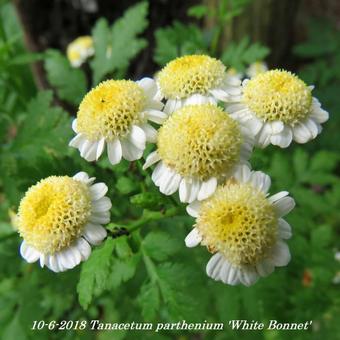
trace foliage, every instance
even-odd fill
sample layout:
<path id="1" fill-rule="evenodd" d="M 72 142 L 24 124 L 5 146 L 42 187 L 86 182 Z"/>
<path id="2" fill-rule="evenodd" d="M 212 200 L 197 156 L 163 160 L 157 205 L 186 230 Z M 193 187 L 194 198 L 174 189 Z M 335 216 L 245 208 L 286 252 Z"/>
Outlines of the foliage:
<path id="1" fill-rule="evenodd" d="M 313 319 L 313 330 L 294 333 L 294 339 L 334 339 L 340 331 L 337 320 L 340 312 L 339 287 L 332 281 L 340 269 L 333 252 L 339 248 L 340 198 L 339 164 L 340 147 L 337 141 L 340 119 L 336 114 L 340 107 L 338 92 L 340 77 L 338 66 L 340 52 L 339 33 L 328 23 L 311 21 L 307 40 L 293 49 L 302 65 L 298 72 L 304 79 L 320 88 L 315 94 L 333 115 L 325 127 L 323 135 L 306 147 L 293 146 L 283 151 L 273 147 L 256 151 L 251 161 L 254 168 L 267 172 L 272 177 L 273 191 L 288 190 L 297 202 L 297 209 L 288 217 L 295 233 L 289 244 L 292 254 L 292 263 L 250 288 L 226 286 L 207 278 L 204 267 L 209 255 L 204 248 L 186 249 L 183 241 L 193 222 L 175 197 L 163 197 L 152 184 L 149 171 L 140 171 L 141 164 L 123 162 L 113 167 L 104 159 L 93 165 L 85 162 L 66 145 L 72 136 L 70 114 L 56 104 L 55 97 L 76 107 L 90 85 L 112 76 L 118 78 L 126 75 L 130 64 L 147 44 L 141 34 L 146 30 L 148 6 L 144 2 L 129 8 L 121 18 L 112 23 L 100 18 L 93 29 L 96 53 L 89 68 L 72 69 L 61 51 L 50 50 L 43 54 L 29 54 L 24 50 L 22 35 L 11 5 L 5 2 L 0 5 L 0 156 L 0 336 L 5 339 L 107 339 L 145 339 L 265 339 L 290 339 L 293 333 L 281 331 L 244 332 L 231 330 L 227 322 L 235 318 L 267 322 L 271 319 L 287 322 L 302 322 Z M 113 204 L 109 229 L 110 237 L 92 252 L 91 257 L 78 268 L 64 273 L 55 274 L 34 264 L 23 262 L 18 254 L 20 240 L 8 213 L 9 209 L 16 211 L 21 197 L 30 185 L 47 176 L 63 174 L 72 175 L 82 169 L 107 184 Z M 208 32 L 195 23 L 174 22 L 170 27 L 160 28 L 155 32 L 156 44 L 153 58 L 160 66 L 180 55 L 191 53 L 208 53 L 222 58 L 225 63 L 241 71 L 252 62 L 264 58 L 270 51 L 259 42 L 251 42 L 246 36 L 239 42 L 230 42 L 229 47 L 219 50 L 222 25 L 226 25 L 246 8 L 248 1 L 223 0 L 215 12 L 201 5 L 190 9 L 189 14 L 198 19 L 218 17 L 216 29 Z M 158 333 L 125 331 L 103 332 L 73 330 L 52 332 L 47 329 L 35 332 L 30 329 L 34 320 L 86 320 L 99 319 L 105 322 L 174 322 L 184 319 L 188 322 L 225 322 L 225 331 L 196 331 L 190 332 L 166 331 Z M 43 58 L 47 77 L 55 92 L 37 90 L 28 63 L 34 60 Z M 113 50 L 108 58 L 108 45 Z"/>

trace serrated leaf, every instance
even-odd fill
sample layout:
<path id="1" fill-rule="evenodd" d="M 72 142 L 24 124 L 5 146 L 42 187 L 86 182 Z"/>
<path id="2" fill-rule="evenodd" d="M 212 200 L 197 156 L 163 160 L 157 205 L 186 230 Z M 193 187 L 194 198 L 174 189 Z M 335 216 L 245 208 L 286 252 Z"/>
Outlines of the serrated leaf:
<path id="1" fill-rule="evenodd" d="M 138 302 L 141 307 L 142 311 L 142 314 L 145 320 L 151 320 L 155 319 L 155 318 L 160 306 L 160 299 L 159 290 L 157 285 L 151 282 L 147 282 L 142 285 L 141 290 L 138 296 Z"/>
<path id="2" fill-rule="evenodd" d="M 146 18 L 148 10 L 148 5 L 145 1 L 128 9 L 120 19 L 119 19 L 110 27 L 105 19 L 99 19 L 93 29 L 92 34 L 94 41 L 95 55 L 91 64 L 94 74 L 94 84 L 96 84 L 107 74 L 119 70 L 123 70 L 129 66 L 129 62 L 147 45 L 146 39 L 138 38 L 138 35 L 144 31 L 148 23 Z"/>
<path id="3" fill-rule="evenodd" d="M 81 101 L 87 90 L 86 78 L 84 73 L 81 69 L 72 67 L 66 57 L 58 51 L 54 50 L 49 50 L 45 59 L 45 69 L 47 74 L 47 78 L 51 85 L 56 88 L 57 93 L 60 99 L 64 100 L 76 106 L 78 106 Z"/>
<path id="4" fill-rule="evenodd" d="M 143 246 L 148 255 L 155 260 L 160 261 L 166 260 L 169 256 L 173 255 L 178 252 L 181 246 L 176 239 L 170 237 L 170 235 L 165 232 L 158 231 L 156 232 L 151 232 L 147 235 L 143 241 Z"/>
<path id="5" fill-rule="evenodd" d="M 79 301 L 81 305 L 84 309 L 87 309 L 92 300 L 95 293 L 99 294 L 101 292 L 106 288 L 108 276 L 109 276 L 112 256 L 112 254 L 114 247 L 114 239 L 108 238 L 102 247 L 95 249 L 92 253 L 90 257 L 87 261 L 83 263 L 82 267 L 79 281 L 77 286 L 77 290 L 79 297 Z"/>

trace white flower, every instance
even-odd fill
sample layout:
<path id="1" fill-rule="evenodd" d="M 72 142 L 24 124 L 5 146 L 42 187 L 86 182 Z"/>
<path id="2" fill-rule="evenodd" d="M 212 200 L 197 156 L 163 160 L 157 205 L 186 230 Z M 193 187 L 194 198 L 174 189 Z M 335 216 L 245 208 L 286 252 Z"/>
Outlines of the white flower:
<path id="1" fill-rule="evenodd" d="M 282 217 L 290 212 L 295 204 L 293 199 L 284 191 L 269 197 L 267 193 L 271 183 L 269 176 L 259 171 L 252 171 L 246 166 L 242 166 L 236 174 L 222 186 L 218 187 L 214 194 L 203 202 L 196 201 L 187 206 L 187 212 L 197 220 L 192 231 L 187 235 L 185 242 L 187 247 L 194 247 L 200 244 L 206 246 L 209 251 L 214 254 L 209 261 L 206 267 L 207 275 L 216 280 L 231 285 L 242 284 L 249 286 L 255 283 L 259 277 L 266 276 L 272 273 L 275 267 L 287 265 L 290 260 L 290 253 L 287 244 L 283 241 L 291 237 L 291 227 Z"/>
<path id="2" fill-rule="evenodd" d="M 77 135 L 70 141 L 69 145 L 79 149 L 80 155 L 88 161 L 96 161 L 102 154 L 106 144 L 109 161 L 114 165 L 119 163 L 122 158 L 131 161 L 141 158 L 147 142 L 155 142 L 157 133 L 155 129 L 148 123 L 148 120 L 160 124 L 167 118 L 166 114 L 160 110 L 164 107 L 160 101 L 154 99 L 157 92 L 157 87 L 153 79 L 148 78 L 144 78 L 136 82 L 125 80 L 110 80 L 102 82 L 85 96 L 79 107 L 77 118 L 73 122 L 72 127 Z"/>
<path id="3" fill-rule="evenodd" d="M 251 64 L 250 64 L 246 71 L 246 75 L 250 78 L 252 78 L 256 76 L 261 73 L 268 71 L 268 67 L 266 63 L 262 61 L 258 61 Z"/>
<path id="4" fill-rule="evenodd" d="M 158 162 L 152 174 L 152 180 L 163 194 L 170 195 L 179 190 L 179 197 L 182 202 L 191 202 L 196 199 L 201 200 L 205 199 L 215 191 L 218 182 L 227 178 L 238 164 L 247 162 L 251 154 L 253 141 L 249 131 L 227 115 L 220 107 L 210 104 L 185 106 L 173 113 L 159 130 L 157 138 L 157 149 L 148 156 L 144 165 L 144 169 Z"/>
<path id="5" fill-rule="evenodd" d="M 41 181 L 29 189 L 20 203 L 18 214 L 18 230 L 23 239 L 20 248 L 20 254 L 27 262 L 32 263 L 39 260 L 41 267 L 47 266 L 51 271 L 60 272 L 76 267 L 81 261 L 87 260 L 91 252 L 91 245 L 99 245 L 107 235 L 106 229 L 101 226 L 110 221 L 111 200 L 105 196 L 108 189 L 104 183 L 93 184 L 95 178 L 91 178 L 84 172 L 79 172 L 74 177 L 62 176 L 51 176 Z"/>
<path id="6" fill-rule="evenodd" d="M 81 36 L 76 39 L 70 43 L 67 47 L 67 52 L 66 50 L 67 57 L 69 61 L 73 67 L 79 67 L 90 57 L 94 55 L 94 53 L 93 40 L 91 36 Z"/>
<path id="7" fill-rule="evenodd" d="M 328 120 L 329 115 L 326 111 L 322 109 L 318 100 L 312 97 L 311 91 L 314 87 L 307 87 L 305 83 L 292 73 L 285 71 L 277 70 L 274 70 L 261 73 L 250 80 L 243 81 L 242 89 L 243 95 L 239 103 L 233 104 L 227 107 L 227 111 L 236 119 L 240 121 L 247 126 L 253 133 L 255 137 L 257 145 L 263 148 L 271 144 L 284 148 L 289 146 L 293 140 L 299 143 L 305 143 L 315 138 L 322 130 L 321 124 Z"/>
<path id="8" fill-rule="evenodd" d="M 219 101 L 228 102 L 239 101 L 241 93 L 240 88 L 240 80 L 236 77 L 231 77 L 226 71 L 226 67 L 218 60 L 205 55 L 188 55 L 176 59 L 168 63 L 157 75 L 157 81 L 160 92 L 166 100 L 166 104 L 163 111 L 169 114 L 186 105 L 200 104 L 204 104 L 208 103 L 215 104 Z"/>

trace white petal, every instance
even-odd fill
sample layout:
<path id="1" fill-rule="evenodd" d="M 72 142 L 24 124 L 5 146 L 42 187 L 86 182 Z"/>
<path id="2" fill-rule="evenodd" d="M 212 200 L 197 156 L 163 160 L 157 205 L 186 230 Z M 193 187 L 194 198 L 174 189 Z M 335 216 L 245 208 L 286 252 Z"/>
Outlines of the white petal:
<path id="1" fill-rule="evenodd" d="M 223 257 L 220 253 L 217 253 L 213 255 L 208 262 L 206 268 L 207 275 L 212 278 L 216 280 L 220 280 L 220 270 L 224 262 L 224 258 Z"/>
<path id="2" fill-rule="evenodd" d="M 92 213 L 90 217 L 89 218 L 89 222 L 91 222 L 93 224 L 106 224 L 110 222 L 110 213 L 108 212 L 103 212 L 101 213 Z"/>
<path id="3" fill-rule="evenodd" d="M 239 275 L 238 277 L 241 283 L 245 285 L 246 286 L 250 286 L 254 284 L 257 280 L 258 279 L 258 275 L 254 268 L 250 267 L 241 267 L 243 268 L 239 271 Z"/>
<path id="4" fill-rule="evenodd" d="M 54 255 L 49 255 L 45 258 L 47 258 L 46 265 L 48 268 L 54 272 L 60 272 L 64 271 L 64 267 L 63 266 L 59 261 L 56 254 L 52 254 Z"/>
<path id="5" fill-rule="evenodd" d="M 106 238 L 107 234 L 107 230 L 100 225 L 97 225 L 89 223 L 87 224 L 86 224 L 83 232 L 83 236 L 85 237 L 88 242 L 94 245 L 98 245 L 102 243 L 102 241 Z"/>
<path id="6" fill-rule="evenodd" d="M 155 81 L 151 78 L 146 77 L 142 79 L 138 81 L 137 80 L 137 84 L 142 87 L 147 96 L 152 98 L 155 97 L 155 96 L 157 92 L 157 86 Z"/>
<path id="7" fill-rule="evenodd" d="M 29 263 L 31 263 L 35 262 L 39 259 L 41 254 L 35 249 L 24 241 L 21 244 L 20 249 L 20 253 L 23 258 Z"/>
<path id="8" fill-rule="evenodd" d="M 82 262 L 83 261 L 85 261 L 90 256 L 91 252 L 91 248 L 88 242 L 82 238 L 80 238 L 76 240 L 75 244 L 81 255 Z"/>
<path id="9" fill-rule="evenodd" d="M 93 142 L 91 146 L 82 154 L 82 157 L 88 161 L 91 161 L 89 162 L 96 160 L 97 149 L 98 147 L 98 142 Z"/>
<path id="10" fill-rule="evenodd" d="M 273 204 L 274 203 L 284 197 L 288 195 L 290 193 L 286 191 L 282 191 L 273 195 L 268 198 L 268 201 Z"/>
<path id="11" fill-rule="evenodd" d="M 207 198 L 212 195 L 215 191 L 217 186 L 217 179 L 214 177 L 213 177 L 208 180 L 209 181 L 202 182 L 197 198 L 199 200 L 203 200 Z"/>
<path id="12" fill-rule="evenodd" d="M 260 171 L 254 171 L 256 172 L 252 172 L 251 176 L 250 181 L 253 185 L 253 186 L 257 188 L 266 194 L 267 193 L 269 189 L 271 184 L 271 180 L 269 176 L 266 174 Z"/>
<path id="13" fill-rule="evenodd" d="M 89 189 L 91 197 L 91 200 L 94 201 L 98 200 L 104 196 L 108 190 L 108 187 L 103 183 L 97 183 L 93 185 L 89 188 Z"/>
<path id="14" fill-rule="evenodd" d="M 140 126 L 143 130 L 145 134 L 146 138 L 147 141 L 152 143 L 156 143 L 157 139 L 157 131 L 154 127 L 149 124 L 145 123 L 147 124 L 143 124 Z"/>
<path id="15" fill-rule="evenodd" d="M 277 266 L 286 266 L 289 262 L 291 258 L 290 252 L 288 246 L 285 242 L 279 241 L 278 241 L 274 247 L 273 247 L 271 255 L 272 260 L 276 267 Z"/>
<path id="16" fill-rule="evenodd" d="M 283 239 L 288 239 L 292 236 L 292 232 L 291 227 L 288 222 L 281 218 L 279 218 L 278 223 L 278 229 L 279 237 L 281 237 Z"/>
<path id="17" fill-rule="evenodd" d="M 79 147 L 84 143 L 86 139 L 85 138 L 82 134 L 77 134 L 69 143 L 68 145 L 71 147 L 77 148 L 81 148 Z"/>
<path id="18" fill-rule="evenodd" d="M 151 166 L 159 161 L 160 161 L 160 157 L 157 151 L 154 151 L 148 155 L 144 164 L 143 167 L 144 170 Z"/>
<path id="19" fill-rule="evenodd" d="M 136 147 L 136 146 L 126 139 L 125 139 L 121 141 L 122 153 L 123 158 L 129 161 L 133 161 L 141 158 L 143 154 L 144 149 L 140 149 Z"/>
<path id="20" fill-rule="evenodd" d="M 95 177 L 93 177 L 89 178 L 88 174 L 85 172 L 79 172 L 73 176 L 73 179 L 83 182 L 89 185 L 90 185 L 95 181 Z"/>
<path id="21" fill-rule="evenodd" d="M 175 174 L 171 179 L 169 183 L 168 183 L 166 187 L 164 186 L 161 191 L 162 192 L 166 195 L 171 195 L 177 191 L 182 178 L 180 174 Z"/>
<path id="22" fill-rule="evenodd" d="M 188 248 L 191 248 L 196 246 L 201 242 L 202 238 L 197 229 L 198 228 L 193 228 L 191 232 L 187 235 L 185 239 L 185 243 Z"/>
<path id="23" fill-rule="evenodd" d="M 106 196 L 101 198 L 100 199 L 93 202 L 92 205 L 92 211 L 95 212 L 102 212 L 110 210 L 112 206 L 111 200 L 107 197 Z"/>
<path id="24" fill-rule="evenodd" d="M 288 147 L 291 143 L 293 137 L 292 128 L 288 126 L 285 126 L 283 131 L 277 134 L 271 136 L 270 141 L 273 145 L 276 145 L 282 148 L 284 148 Z"/>
<path id="25" fill-rule="evenodd" d="M 246 106 L 244 104 L 238 103 L 236 104 L 232 104 L 227 106 L 226 111 L 230 114 L 243 110 L 248 110 Z"/>
<path id="26" fill-rule="evenodd" d="M 289 213 L 295 206 L 295 202 L 293 198 L 289 197 L 284 197 L 273 203 L 273 205 L 274 207 L 278 216 L 279 217 L 283 216 Z"/>
<path id="27" fill-rule="evenodd" d="M 322 123 L 326 122 L 329 118 L 329 113 L 321 108 L 319 105 L 313 104 L 311 115 L 312 118 L 318 123 Z"/>
<path id="28" fill-rule="evenodd" d="M 77 128 L 77 119 L 74 119 L 72 122 L 72 128 L 75 133 L 78 133 Z"/>
<path id="29" fill-rule="evenodd" d="M 161 177 L 163 173 L 166 168 L 166 166 L 162 163 L 164 162 L 159 162 L 153 171 L 152 176 L 151 175 L 152 180 L 155 184 L 158 183 L 158 182 Z"/>
<path id="30" fill-rule="evenodd" d="M 145 117 L 149 120 L 158 124 L 162 124 L 168 117 L 169 116 L 165 113 L 161 111 L 157 110 L 147 110 L 149 111 L 145 111 Z"/>
<path id="31" fill-rule="evenodd" d="M 311 135 L 313 139 L 318 135 L 319 129 L 318 131 L 318 126 L 313 119 L 309 119 L 309 117 L 304 123 L 306 127 L 307 127 L 310 132 Z"/>
<path id="32" fill-rule="evenodd" d="M 269 122 L 271 129 L 271 130 L 273 134 L 277 134 L 283 131 L 284 127 L 284 126 L 283 122 L 279 121 L 274 121 L 270 123 Z"/>
<path id="33" fill-rule="evenodd" d="M 146 111 L 150 109 L 158 110 L 162 110 L 164 106 L 164 104 L 157 99 L 151 100 L 150 99 L 146 101 L 145 109 Z M 157 94 L 156 97 L 157 98 Z"/>
<path id="34" fill-rule="evenodd" d="M 196 200 L 197 201 L 195 201 L 191 203 L 186 207 L 186 212 L 187 210 L 188 214 L 195 218 L 198 217 L 199 211 L 201 204 L 201 202 Z"/>
<path id="35" fill-rule="evenodd" d="M 251 175 L 251 171 L 248 165 L 242 165 L 237 167 L 236 167 L 233 177 L 239 181 L 239 182 L 246 183 L 250 180 Z"/>
<path id="36" fill-rule="evenodd" d="M 207 104 L 212 103 L 210 104 L 215 104 L 216 102 L 214 99 L 209 96 L 204 96 L 199 94 L 195 94 L 185 99 L 183 105 L 198 105 Z"/>
<path id="37" fill-rule="evenodd" d="M 257 145 L 261 147 L 262 148 L 264 148 L 270 144 L 270 139 L 272 134 L 271 132 L 271 128 L 270 124 L 266 123 L 264 123 L 262 128 L 256 137 L 257 137 Z"/>
<path id="38" fill-rule="evenodd" d="M 69 269 L 71 269 L 78 265 L 81 261 L 81 255 L 76 246 L 75 245 L 71 245 L 71 246 L 55 254 L 56 260 L 58 261 L 59 267 L 62 271 Z"/>
<path id="39" fill-rule="evenodd" d="M 182 103 L 181 100 L 169 99 L 168 99 L 165 106 L 164 107 L 163 111 L 167 114 L 171 114 L 178 109 L 182 107 Z"/>
<path id="40" fill-rule="evenodd" d="M 255 117 L 253 117 L 247 121 L 246 124 L 246 125 L 251 132 L 254 136 L 257 135 L 263 126 L 263 122 Z"/>
<path id="41" fill-rule="evenodd" d="M 187 178 L 183 178 L 180 184 L 179 191 L 180 201 L 190 203 L 194 201 L 197 197 L 200 187 L 201 182 L 199 180 L 195 179 Z"/>
<path id="42" fill-rule="evenodd" d="M 312 135 L 310 131 L 305 125 L 301 123 L 298 123 L 294 125 L 293 130 L 293 137 L 296 142 L 301 143 L 305 143 L 312 139 Z"/>
<path id="43" fill-rule="evenodd" d="M 107 151 L 109 160 L 112 165 L 118 164 L 121 160 L 122 156 L 122 147 L 120 142 L 119 139 L 114 139 L 116 140 L 107 143 Z"/>
<path id="44" fill-rule="evenodd" d="M 223 283 L 231 285 L 235 285 L 240 282 L 239 281 L 238 279 L 239 273 L 239 269 L 230 264 L 225 258 L 222 266 L 220 270 L 220 278 Z"/>
<path id="45" fill-rule="evenodd" d="M 258 274 L 263 277 L 265 277 L 269 275 L 273 272 L 275 267 L 273 262 L 269 259 L 264 259 L 256 265 L 256 269 Z"/>
<path id="46" fill-rule="evenodd" d="M 146 139 L 145 132 L 139 126 L 133 125 L 132 124 L 130 135 L 130 139 L 131 143 L 139 149 L 144 150 L 145 148 Z"/>
<path id="47" fill-rule="evenodd" d="M 215 98 L 219 100 L 224 102 L 228 101 L 229 97 L 229 94 L 225 91 L 221 89 L 213 89 L 209 91 Z"/>
<path id="48" fill-rule="evenodd" d="M 98 143 L 97 148 L 96 155 L 96 159 L 97 161 L 102 154 L 104 150 L 105 146 L 105 138 L 102 138 Z"/>

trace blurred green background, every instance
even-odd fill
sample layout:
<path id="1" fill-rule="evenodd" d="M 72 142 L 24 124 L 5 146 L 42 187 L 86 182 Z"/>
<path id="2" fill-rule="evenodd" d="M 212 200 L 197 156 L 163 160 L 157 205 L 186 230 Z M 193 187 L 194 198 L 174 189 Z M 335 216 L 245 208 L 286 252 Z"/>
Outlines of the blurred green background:
<path id="1" fill-rule="evenodd" d="M 158 0 L 148 2 L 96 0 L 18 0 L 12 1 L 0 0 L 0 278 L 0 334 L 3 339 L 165 339 L 289 339 L 340 339 L 340 263 L 335 256 L 340 250 L 339 234 L 340 228 L 340 144 L 339 140 L 340 120 L 340 3 L 335 0 L 206 0 L 202 1 Z M 271 146 L 264 150 L 256 150 L 251 160 L 254 169 L 265 171 L 272 177 L 272 193 L 287 189 L 297 202 L 296 209 L 287 217 L 294 234 L 288 243 L 292 254 L 292 262 L 250 288 L 228 286 L 209 280 L 205 273 L 205 264 L 209 256 L 204 248 L 186 249 L 183 240 L 193 221 L 178 202 L 176 195 L 171 198 L 162 196 L 152 184 L 149 173 L 142 171 L 138 162 L 130 164 L 124 162 L 113 168 L 105 158 L 93 165 L 82 160 L 77 152 L 66 146 L 72 135 L 70 123 L 84 94 L 101 80 L 111 77 L 136 79 L 152 75 L 170 60 L 178 56 L 193 53 L 205 53 L 219 58 L 236 72 L 243 73 L 255 61 L 266 61 L 270 68 L 284 68 L 295 72 L 309 84 L 316 85 L 313 93 L 331 114 L 321 135 L 307 145 L 293 145 L 283 150 Z M 29 186 L 50 175 L 72 175 L 82 169 L 109 185 L 109 195 L 113 201 L 111 230 L 143 220 L 143 226 L 131 235 L 108 240 L 93 252 L 89 261 L 70 272 L 55 274 L 34 264 L 29 265 L 20 258 L 18 251 L 20 239 L 15 231 L 15 213 L 22 196 Z M 86 320 L 99 319 L 105 322 L 171 322 L 184 319 L 188 322 L 224 322 L 224 331 L 189 332 L 183 331 L 145 332 L 141 333 L 121 331 L 110 332 L 30 330 L 34 320 Z M 228 321 L 233 319 L 255 320 L 266 323 L 271 319 L 287 322 L 314 321 L 308 331 L 236 331 L 229 328 Z M 72 68 L 65 56 L 66 45 L 77 37 L 90 33 L 94 39 L 96 53 L 92 60 L 79 69 Z M 176 217 L 154 220 L 155 212 L 177 210 Z M 147 191 L 151 204 L 140 202 L 140 195 Z M 103 46 L 112 46 L 111 58 L 107 58 Z"/>

